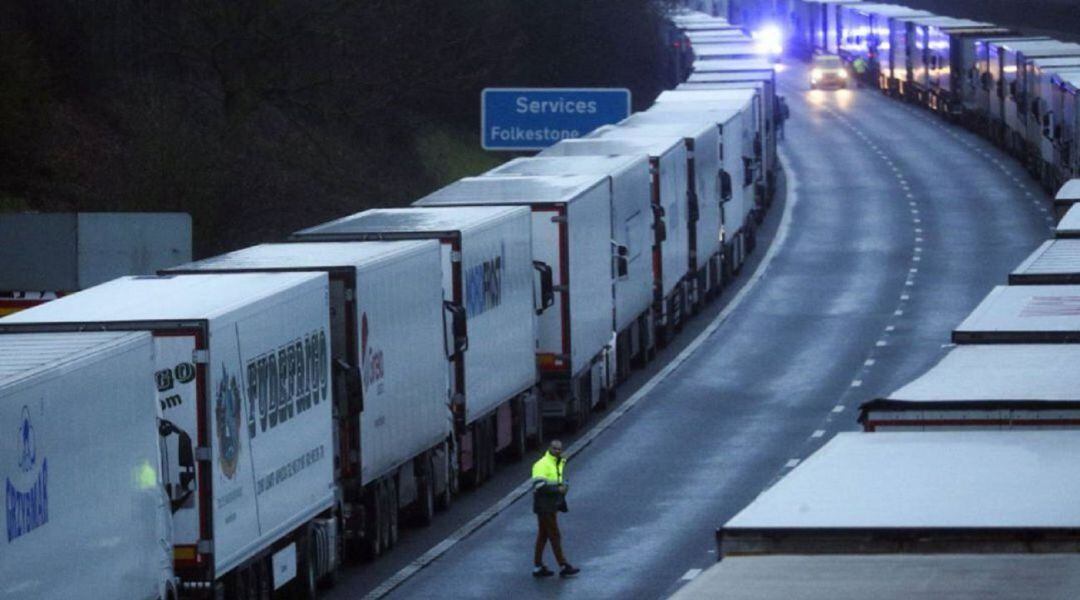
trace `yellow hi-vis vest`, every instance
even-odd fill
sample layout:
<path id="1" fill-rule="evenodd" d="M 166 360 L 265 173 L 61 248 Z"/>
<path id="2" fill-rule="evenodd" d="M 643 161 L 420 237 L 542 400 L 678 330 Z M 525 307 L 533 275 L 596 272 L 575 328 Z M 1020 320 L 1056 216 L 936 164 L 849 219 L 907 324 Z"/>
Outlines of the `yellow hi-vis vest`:
<path id="1" fill-rule="evenodd" d="M 559 485 L 563 483 L 563 467 L 565 463 L 565 459 L 557 458 L 549 452 L 547 452 L 532 466 L 532 476 L 533 480 L 543 479 L 549 484 Z"/>

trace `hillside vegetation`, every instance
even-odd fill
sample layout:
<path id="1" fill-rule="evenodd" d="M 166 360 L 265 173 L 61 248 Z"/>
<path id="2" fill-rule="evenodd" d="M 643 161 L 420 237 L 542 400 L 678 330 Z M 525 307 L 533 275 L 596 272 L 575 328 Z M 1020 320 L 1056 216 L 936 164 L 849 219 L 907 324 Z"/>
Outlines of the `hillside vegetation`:
<path id="1" fill-rule="evenodd" d="M 478 141 L 479 93 L 486 86 L 615 86 L 631 88 L 637 106 L 647 105 L 670 76 L 659 0 L 268 0 L 7 0 L 0 7 L 0 210 L 187 211 L 196 219 L 196 253 L 201 256 L 280 237 L 289 231 L 369 207 L 400 205 L 458 177 L 482 171 L 507 157 L 481 152 Z"/>

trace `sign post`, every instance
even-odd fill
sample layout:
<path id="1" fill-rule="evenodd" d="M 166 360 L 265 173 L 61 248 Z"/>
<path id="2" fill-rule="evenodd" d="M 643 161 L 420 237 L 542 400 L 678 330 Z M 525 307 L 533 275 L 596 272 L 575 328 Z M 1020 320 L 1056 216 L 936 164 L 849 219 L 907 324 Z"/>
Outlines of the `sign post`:
<path id="1" fill-rule="evenodd" d="M 485 88 L 482 93 L 482 147 L 486 150 L 521 151 L 540 150 L 561 140 L 581 137 L 600 126 L 618 122 L 630 116 L 630 92 L 626 89 L 602 88 Z"/>

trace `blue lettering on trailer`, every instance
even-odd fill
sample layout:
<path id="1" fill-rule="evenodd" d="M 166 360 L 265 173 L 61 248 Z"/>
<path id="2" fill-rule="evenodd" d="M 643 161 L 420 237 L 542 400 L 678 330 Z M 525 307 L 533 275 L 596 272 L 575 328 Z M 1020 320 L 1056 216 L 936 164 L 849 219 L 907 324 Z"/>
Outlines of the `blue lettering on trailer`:
<path id="1" fill-rule="evenodd" d="M 33 484 L 25 491 L 19 490 L 9 477 L 5 479 L 5 509 L 7 532 L 7 539 L 9 543 L 47 523 L 48 517 L 47 460 L 42 458 L 40 471 Z M 19 431 L 21 447 L 19 466 L 23 473 L 31 473 L 37 462 L 37 454 L 35 434 L 30 418 L 30 412 L 27 406 L 22 407 L 22 421 Z"/>

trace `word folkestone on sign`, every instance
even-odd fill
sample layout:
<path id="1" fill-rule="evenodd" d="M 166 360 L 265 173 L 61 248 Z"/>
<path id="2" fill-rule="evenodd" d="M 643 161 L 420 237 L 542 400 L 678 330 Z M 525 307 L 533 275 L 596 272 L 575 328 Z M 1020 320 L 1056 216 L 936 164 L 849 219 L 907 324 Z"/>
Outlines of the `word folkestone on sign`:
<path id="1" fill-rule="evenodd" d="M 601 126 L 618 122 L 630 116 L 631 97 L 628 89 L 596 88 L 487 88 L 482 91 L 482 147 L 487 150 L 525 151 L 543 149 L 563 139 L 578 138 Z"/>

